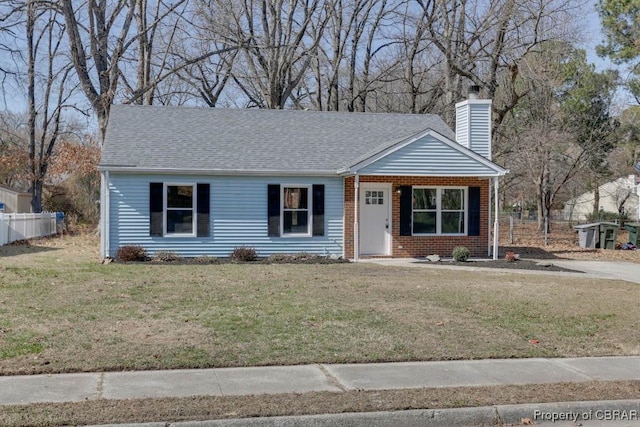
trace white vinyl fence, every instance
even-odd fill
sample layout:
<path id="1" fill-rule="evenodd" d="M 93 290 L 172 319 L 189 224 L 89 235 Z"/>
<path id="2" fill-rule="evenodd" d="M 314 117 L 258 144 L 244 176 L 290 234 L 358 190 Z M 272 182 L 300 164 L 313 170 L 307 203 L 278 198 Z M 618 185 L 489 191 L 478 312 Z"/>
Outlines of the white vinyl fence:
<path id="1" fill-rule="evenodd" d="M 16 241 L 52 235 L 56 233 L 56 213 L 44 213 L 32 214 L 28 213 L 6 214 L 0 213 L 0 246 Z"/>

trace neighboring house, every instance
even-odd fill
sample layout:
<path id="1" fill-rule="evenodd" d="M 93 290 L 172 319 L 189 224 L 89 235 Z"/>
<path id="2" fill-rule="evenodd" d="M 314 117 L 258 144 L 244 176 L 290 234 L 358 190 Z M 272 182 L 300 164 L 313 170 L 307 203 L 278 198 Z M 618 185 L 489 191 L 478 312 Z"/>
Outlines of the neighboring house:
<path id="1" fill-rule="evenodd" d="M 631 221 L 640 221 L 639 202 L 640 186 L 638 186 L 637 180 L 635 175 L 630 175 L 627 177 L 622 177 L 614 181 L 599 186 L 599 210 L 604 212 L 619 213 L 621 208 Z M 579 221 L 583 221 L 587 220 L 588 216 L 593 213 L 594 203 L 594 191 L 590 191 L 566 202 L 564 208 L 563 215 L 565 220 Z"/>
<path id="2" fill-rule="evenodd" d="M 455 133 L 437 116 L 425 115 L 137 106 L 116 106 L 112 108 L 100 166 L 102 181 L 101 212 L 101 255 L 113 257 L 121 245 L 142 245 L 151 255 L 164 249 L 188 257 L 204 255 L 226 257 L 238 246 L 254 247 L 260 256 L 304 252 L 357 259 L 362 256 L 414 257 L 435 254 L 449 256 L 456 245 L 468 246 L 473 256 L 487 256 L 490 250 L 490 201 L 491 182 L 498 191 L 498 178 L 508 172 L 491 161 L 491 100 L 470 99 L 457 104 L 457 128 Z"/>
<path id="3" fill-rule="evenodd" d="M 4 209 L 0 212 L 7 213 L 32 213 L 31 202 L 31 194 L 14 191 L 4 187 L 0 187 L 0 203 Z"/>

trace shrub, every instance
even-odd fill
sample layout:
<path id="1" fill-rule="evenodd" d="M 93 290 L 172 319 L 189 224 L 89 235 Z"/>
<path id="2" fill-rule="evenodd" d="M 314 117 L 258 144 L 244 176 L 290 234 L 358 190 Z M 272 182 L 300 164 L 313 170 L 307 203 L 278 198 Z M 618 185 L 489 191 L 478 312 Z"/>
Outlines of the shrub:
<path id="1" fill-rule="evenodd" d="M 170 251 L 158 251 L 157 253 L 156 251 L 154 258 L 159 261 L 166 262 L 174 262 L 179 260 L 183 258 L 174 252 Z"/>
<path id="2" fill-rule="evenodd" d="M 600 211 L 596 214 L 590 213 L 587 217 L 587 222 L 594 222 L 601 221 L 614 222 L 618 221 L 625 222 L 629 220 L 626 213 L 621 214 L 621 215 L 615 212 Z"/>
<path id="3" fill-rule="evenodd" d="M 232 261 L 241 262 L 246 262 L 253 261 L 257 260 L 257 254 L 255 249 L 250 247 L 246 247 L 242 246 L 243 247 L 235 247 L 231 253 L 231 257 Z"/>
<path id="4" fill-rule="evenodd" d="M 126 245 L 118 248 L 115 256 L 118 261 L 128 262 L 137 261 L 145 261 L 148 259 L 147 252 L 144 248 L 138 245 Z"/>
<path id="5" fill-rule="evenodd" d="M 453 249 L 452 254 L 454 260 L 460 262 L 464 262 L 468 260 L 470 253 L 469 249 L 465 247 L 462 246 L 458 246 Z"/>
<path id="6" fill-rule="evenodd" d="M 194 261 L 199 264 L 210 264 L 217 263 L 218 259 L 218 258 L 214 256 L 210 256 L 205 255 L 196 257 Z"/>
<path id="7" fill-rule="evenodd" d="M 514 262 L 518 260 L 519 259 L 518 255 L 512 252 L 506 252 L 505 256 L 505 260 L 508 262 Z"/>

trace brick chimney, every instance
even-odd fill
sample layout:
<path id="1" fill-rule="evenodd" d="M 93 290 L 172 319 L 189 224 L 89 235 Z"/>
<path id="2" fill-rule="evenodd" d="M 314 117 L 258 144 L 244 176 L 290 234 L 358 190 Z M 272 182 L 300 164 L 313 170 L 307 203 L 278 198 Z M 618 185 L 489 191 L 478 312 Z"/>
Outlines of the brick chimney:
<path id="1" fill-rule="evenodd" d="M 456 126 L 455 133 L 457 142 L 466 147 L 490 160 L 491 160 L 491 122 L 492 100 L 479 99 L 480 86 L 470 86 L 467 100 L 460 102 L 455 105 L 456 111 Z"/>

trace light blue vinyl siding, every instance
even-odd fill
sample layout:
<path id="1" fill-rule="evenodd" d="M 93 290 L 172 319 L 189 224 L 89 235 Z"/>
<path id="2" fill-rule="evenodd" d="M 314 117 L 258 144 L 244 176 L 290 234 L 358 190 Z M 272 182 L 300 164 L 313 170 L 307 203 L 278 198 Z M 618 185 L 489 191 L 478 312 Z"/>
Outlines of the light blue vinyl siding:
<path id="1" fill-rule="evenodd" d="M 457 106 L 456 113 L 456 141 L 463 146 L 470 149 L 469 142 L 469 114 L 468 105 L 462 106 Z"/>
<path id="2" fill-rule="evenodd" d="M 151 256 L 158 251 L 172 251 L 182 256 L 194 257 L 203 255 L 222 257 L 229 256 L 234 247 L 246 246 L 255 248 L 259 256 L 267 256 L 277 253 L 294 253 L 305 252 L 326 255 L 343 255 L 343 179 L 323 177 L 259 177 L 135 175 L 111 173 L 109 187 L 110 207 L 109 220 L 110 240 L 109 255 L 113 257 L 118 247 L 124 245 L 140 245 L 146 248 Z M 210 237 L 149 237 L 149 186 L 150 182 L 193 183 L 210 183 Z M 325 236 L 296 238 L 267 236 L 267 184 L 325 184 Z"/>
<path id="3" fill-rule="evenodd" d="M 414 176 L 472 176 L 495 175 L 495 171 L 485 165 L 439 140 L 431 135 L 427 135 L 367 166 L 358 172 L 362 175 L 391 175 Z"/>
<path id="4" fill-rule="evenodd" d="M 470 144 L 469 148 L 473 151 L 482 156 L 489 159 L 491 158 L 490 148 L 491 146 L 490 136 L 491 124 L 491 109 L 484 105 L 472 104 L 469 105 L 470 111 L 470 124 L 469 122 L 470 130 L 469 134 L 470 140 Z"/>

